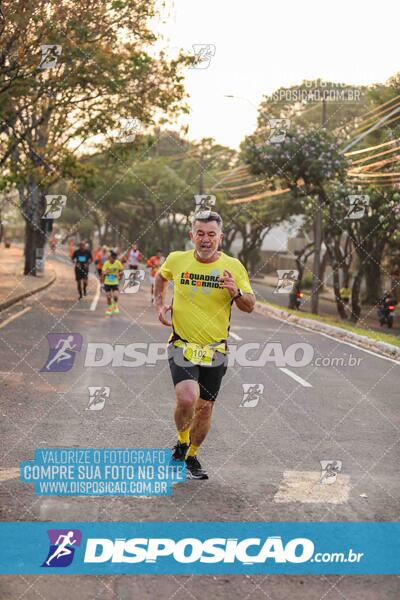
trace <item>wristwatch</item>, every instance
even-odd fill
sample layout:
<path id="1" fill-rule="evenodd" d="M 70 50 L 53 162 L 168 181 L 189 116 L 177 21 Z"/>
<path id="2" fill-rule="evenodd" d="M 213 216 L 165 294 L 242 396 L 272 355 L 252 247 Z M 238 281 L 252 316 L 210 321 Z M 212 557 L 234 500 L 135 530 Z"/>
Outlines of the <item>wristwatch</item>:
<path id="1" fill-rule="evenodd" d="M 235 300 L 243 296 L 243 293 L 239 287 L 237 293 L 232 299 L 233 300 Z"/>

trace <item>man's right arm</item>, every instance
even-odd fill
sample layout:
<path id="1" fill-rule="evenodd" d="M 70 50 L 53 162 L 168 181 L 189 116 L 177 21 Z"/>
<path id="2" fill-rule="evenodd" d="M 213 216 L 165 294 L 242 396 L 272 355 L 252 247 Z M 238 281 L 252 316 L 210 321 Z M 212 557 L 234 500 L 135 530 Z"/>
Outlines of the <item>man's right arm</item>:
<path id="1" fill-rule="evenodd" d="M 171 308 L 171 305 L 165 305 L 165 300 L 166 292 L 168 285 L 168 280 L 166 279 L 158 272 L 155 279 L 154 290 L 155 300 L 155 304 L 158 315 L 160 322 L 167 326 L 172 326 L 172 322 L 167 319 L 166 314 Z"/>

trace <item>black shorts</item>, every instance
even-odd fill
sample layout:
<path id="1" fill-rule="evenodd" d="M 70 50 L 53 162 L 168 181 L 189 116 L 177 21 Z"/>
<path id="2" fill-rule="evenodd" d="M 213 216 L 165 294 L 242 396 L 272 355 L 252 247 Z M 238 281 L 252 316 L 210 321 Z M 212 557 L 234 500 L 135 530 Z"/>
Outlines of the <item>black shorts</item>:
<path id="1" fill-rule="evenodd" d="M 112 285 L 104 284 L 104 291 L 107 292 L 112 292 L 120 290 L 118 285 Z"/>
<path id="2" fill-rule="evenodd" d="M 79 281 L 83 279 L 88 279 L 88 269 L 86 269 L 81 267 L 75 269 L 75 275 L 76 281 Z"/>
<path id="3" fill-rule="evenodd" d="M 176 386 L 179 382 L 190 379 L 198 382 L 200 389 L 200 398 L 211 401 L 215 401 L 221 386 L 222 379 L 226 372 L 227 368 L 227 356 L 219 352 L 215 352 L 212 366 L 205 366 L 193 364 L 183 356 L 183 349 L 170 344 L 168 348 L 168 359 L 174 386 Z"/>

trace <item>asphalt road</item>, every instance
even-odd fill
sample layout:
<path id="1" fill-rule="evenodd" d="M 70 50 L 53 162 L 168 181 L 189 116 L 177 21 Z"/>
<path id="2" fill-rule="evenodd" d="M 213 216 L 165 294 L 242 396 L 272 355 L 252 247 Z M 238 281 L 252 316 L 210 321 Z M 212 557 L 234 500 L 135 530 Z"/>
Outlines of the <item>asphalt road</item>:
<path id="1" fill-rule="evenodd" d="M 167 361 L 143 367 L 84 367 L 88 342 L 117 344 L 166 342 L 168 329 L 159 324 L 149 300 L 149 286 L 143 285 L 138 293 L 121 296 L 121 315 L 106 319 L 104 294 L 95 305 L 96 279 L 91 277 L 89 297 L 77 303 L 72 267 L 54 259 L 59 278 L 51 288 L 3 313 L 0 318 L 1 410 L 1 462 L 0 503 L 2 520 L 86 521 L 374 521 L 399 520 L 398 446 L 400 419 L 398 388 L 399 367 L 395 362 L 319 334 L 253 313 L 249 315 L 233 309 L 231 345 L 277 342 L 289 358 L 292 344 L 306 344 L 313 354 L 310 364 L 302 366 L 272 362 L 260 367 L 236 364 L 227 371 L 215 408 L 212 429 L 199 455 L 211 478 L 205 482 L 192 481 L 176 486 L 171 497 L 135 498 L 35 497 L 32 486 L 18 481 L 19 461 L 32 459 L 37 447 L 171 447 L 176 440 L 172 415 L 174 399 Z M 394 576 L 104 576 L 40 576 L 0 576 L 0 600 L 77 598 L 103 600 L 137 598 L 243 599 L 371 600 L 394 599 L 400 596 L 399 578 Z M 71 370 L 64 373 L 41 372 L 48 355 L 47 333 L 81 333 L 84 342 Z M 343 463 L 335 485 L 319 486 L 320 460 L 335 460 Z M 87 410 L 90 386 L 110 386 L 110 395 L 101 411 Z M 245 383 L 264 387 L 255 406 L 242 406 Z M 246 356 L 255 359 L 255 349 Z"/>

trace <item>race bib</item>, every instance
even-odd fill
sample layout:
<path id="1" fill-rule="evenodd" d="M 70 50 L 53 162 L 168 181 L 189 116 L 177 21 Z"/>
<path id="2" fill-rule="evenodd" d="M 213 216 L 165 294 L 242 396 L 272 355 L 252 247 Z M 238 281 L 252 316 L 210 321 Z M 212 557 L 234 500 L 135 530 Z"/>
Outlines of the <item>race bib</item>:
<path id="1" fill-rule="evenodd" d="M 78 261 L 82 263 L 86 262 L 87 258 L 86 256 L 78 256 Z"/>
<path id="2" fill-rule="evenodd" d="M 114 274 L 108 274 L 107 277 L 108 281 L 115 281 L 117 280 L 117 276 Z"/>
<path id="3" fill-rule="evenodd" d="M 208 346 L 201 346 L 197 344 L 193 343 L 186 343 L 183 352 L 184 357 L 188 360 L 194 364 L 206 364 L 208 365 L 212 363 L 213 358 L 215 351 L 215 349 Z"/>

